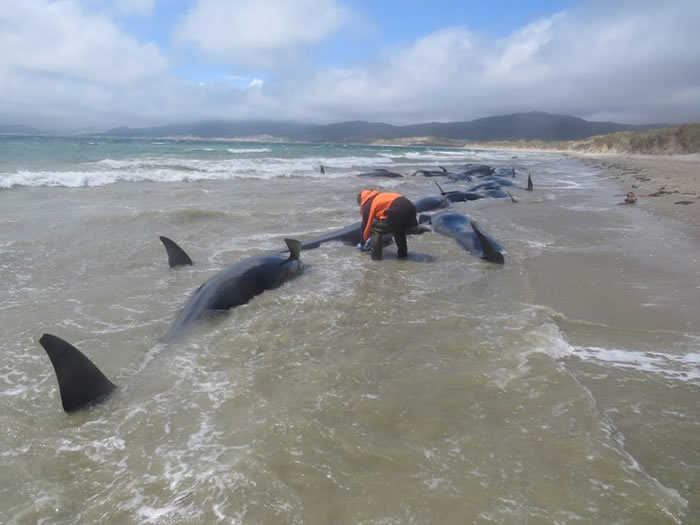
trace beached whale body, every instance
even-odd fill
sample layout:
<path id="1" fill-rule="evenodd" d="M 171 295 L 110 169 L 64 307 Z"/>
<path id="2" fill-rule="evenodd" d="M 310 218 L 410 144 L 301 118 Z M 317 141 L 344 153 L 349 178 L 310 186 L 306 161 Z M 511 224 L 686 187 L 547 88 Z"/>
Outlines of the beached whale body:
<path id="1" fill-rule="evenodd" d="M 462 202 L 481 199 L 484 198 L 484 195 L 480 193 L 471 191 L 460 191 L 458 190 L 444 191 L 442 187 L 436 181 L 435 183 L 441 194 L 443 200 L 450 202 Z M 424 211 L 431 211 L 427 209 L 425 210 L 418 210 L 419 212 Z M 446 207 L 445 205 L 440 207 Z"/>
<path id="2" fill-rule="evenodd" d="M 449 191 L 442 194 L 445 198 L 451 202 L 463 202 L 481 199 L 486 196 L 478 192 L 468 191 L 456 191 Z"/>
<path id="3" fill-rule="evenodd" d="M 416 208 L 417 213 L 420 213 L 435 210 L 435 209 L 448 207 L 450 200 L 444 197 L 429 196 L 431 197 L 424 197 L 415 201 L 414 204 Z"/>
<path id="4" fill-rule="evenodd" d="M 500 186 L 515 186 L 515 183 L 511 179 L 507 179 L 502 177 L 498 177 L 491 175 L 480 178 L 481 182 L 478 184 L 471 187 L 469 191 L 476 191 L 480 189 L 490 189 L 497 188 Z"/>
<path id="5" fill-rule="evenodd" d="M 268 255 L 248 258 L 230 266 L 207 281 L 196 290 L 185 305 L 182 311 L 165 337 L 167 342 L 182 333 L 187 327 L 210 312 L 229 310 L 246 303 L 255 296 L 267 290 L 275 288 L 300 274 L 303 267 L 299 258 L 301 242 L 290 239 L 285 239 L 290 255 L 286 258 L 280 255 Z"/>
<path id="6" fill-rule="evenodd" d="M 210 312 L 224 311 L 246 303 L 255 296 L 267 290 L 275 288 L 301 273 L 302 265 L 299 259 L 301 242 L 290 239 L 284 239 L 290 252 L 289 258 L 279 255 L 271 255 L 248 258 L 227 268 L 207 281 L 194 292 L 164 339 L 168 342 L 183 334 L 190 325 Z M 63 407 L 66 412 L 72 412 L 103 400 L 117 388 L 85 355 L 69 343 L 51 334 L 44 334 L 39 341 L 51 360 L 57 377 Z"/>
<path id="7" fill-rule="evenodd" d="M 303 243 L 300 250 L 305 250 L 314 249 L 319 247 L 326 242 L 339 241 L 345 244 L 355 246 L 361 242 L 361 236 L 362 222 L 356 222 L 344 228 L 327 233 Z M 429 228 L 419 225 L 405 232 L 410 235 L 417 235 L 429 231 Z M 383 245 L 387 245 L 391 243 L 393 239 L 393 234 L 389 233 L 383 236 Z"/>
<path id="8" fill-rule="evenodd" d="M 440 170 L 434 170 L 420 169 L 413 172 L 412 176 L 420 175 L 418 176 L 430 177 L 447 176 L 448 174 L 447 170 L 443 167 L 440 167 Z"/>
<path id="9" fill-rule="evenodd" d="M 447 177 L 455 181 L 471 181 L 473 176 L 484 176 L 492 174 L 495 170 L 489 166 L 485 165 L 478 165 L 468 164 L 463 167 L 462 171 L 454 173 L 448 173 Z"/>
<path id="10" fill-rule="evenodd" d="M 319 247 L 326 242 L 339 241 L 354 246 L 361 242 L 361 238 L 362 222 L 356 222 L 344 228 L 330 232 L 303 243 L 300 249 L 305 250 L 314 249 Z M 392 242 L 392 234 L 386 234 L 384 237 L 384 246 Z"/>
<path id="11" fill-rule="evenodd" d="M 382 178 L 402 178 L 403 175 L 395 172 L 389 171 L 385 169 L 381 168 L 376 168 L 371 172 L 365 172 L 356 175 L 359 177 Z"/>
<path id="12" fill-rule="evenodd" d="M 482 232 L 478 226 L 468 218 L 458 213 L 444 211 L 431 215 L 420 215 L 420 222 L 428 222 L 432 225 L 433 231 L 455 239 L 459 245 L 472 254 L 485 260 L 499 264 L 504 264 L 503 249 L 499 242 Z"/>
<path id="13" fill-rule="evenodd" d="M 487 165 L 483 165 L 465 164 L 464 168 L 462 173 L 472 176 L 483 177 L 494 173 L 495 169 Z"/>
<path id="14" fill-rule="evenodd" d="M 344 228 L 332 231 L 305 242 L 301 246 L 301 250 L 306 250 L 318 248 L 322 244 L 333 241 L 339 241 L 348 244 L 355 245 L 361 241 L 361 232 L 362 222 L 356 222 Z"/>

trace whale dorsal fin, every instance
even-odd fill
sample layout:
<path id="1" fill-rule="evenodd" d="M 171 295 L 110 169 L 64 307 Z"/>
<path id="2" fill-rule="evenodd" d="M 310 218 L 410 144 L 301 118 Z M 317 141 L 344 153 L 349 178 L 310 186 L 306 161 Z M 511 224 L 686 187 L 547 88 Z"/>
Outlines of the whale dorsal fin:
<path id="1" fill-rule="evenodd" d="M 167 252 L 169 265 L 172 269 L 174 267 L 193 264 L 191 259 L 182 248 L 169 238 L 162 236 L 158 237 L 164 245 Z"/>
<path id="2" fill-rule="evenodd" d="M 504 257 L 499 246 L 491 239 L 479 229 L 475 222 L 471 220 L 470 224 L 482 247 L 482 258 L 490 262 L 493 262 L 499 264 L 504 264 Z"/>
<path id="3" fill-rule="evenodd" d="M 534 186 L 533 187 L 533 182 L 530 174 L 528 174 L 527 190 L 530 191 L 532 191 Z"/>
<path id="4" fill-rule="evenodd" d="M 289 257 L 287 261 L 299 260 L 300 256 L 301 248 L 302 245 L 300 241 L 293 239 L 285 238 L 284 240 L 288 248 L 290 253 Z"/>
<path id="5" fill-rule="evenodd" d="M 58 382 L 64 411 L 69 413 L 80 409 L 105 397 L 113 391 L 116 387 L 89 359 L 76 348 L 69 343 L 58 337 L 50 334 L 44 334 L 39 341 L 51 360 Z"/>

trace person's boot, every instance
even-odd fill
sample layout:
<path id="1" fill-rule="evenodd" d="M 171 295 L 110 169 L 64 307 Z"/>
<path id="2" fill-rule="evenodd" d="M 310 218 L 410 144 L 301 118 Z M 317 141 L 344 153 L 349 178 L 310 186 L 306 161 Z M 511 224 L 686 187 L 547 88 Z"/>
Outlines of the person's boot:
<path id="1" fill-rule="evenodd" d="M 408 255 L 406 233 L 404 232 L 394 232 L 394 240 L 398 251 L 397 255 L 399 259 L 405 259 Z"/>
<path id="2" fill-rule="evenodd" d="M 382 260 L 382 253 L 383 245 L 382 247 L 381 237 L 377 243 L 372 242 L 371 249 L 371 259 L 375 261 L 379 261 Z"/>

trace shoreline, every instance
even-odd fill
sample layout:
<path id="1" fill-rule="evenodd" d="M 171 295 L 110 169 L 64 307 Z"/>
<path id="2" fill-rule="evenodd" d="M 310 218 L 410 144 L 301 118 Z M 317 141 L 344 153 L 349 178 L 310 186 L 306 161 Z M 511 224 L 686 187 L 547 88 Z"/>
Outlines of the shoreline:
<path id="1" fill-rule="evenodd" d="M 641 206 L 654 214 L 683 222 L 693 229 L 693 235 L 700 243 L 700 154 L 682 155 L 601 154 L 595 153 L 562 152 L 566 156 L 580 160 L 591 166 L 596 166 L 602 169 L 601 176 L 618 181 L 622 188 L 619 202 L 624 203 L 626 192 L 633 192 L 638 200 L 634 203 L 626 206 Z"/>

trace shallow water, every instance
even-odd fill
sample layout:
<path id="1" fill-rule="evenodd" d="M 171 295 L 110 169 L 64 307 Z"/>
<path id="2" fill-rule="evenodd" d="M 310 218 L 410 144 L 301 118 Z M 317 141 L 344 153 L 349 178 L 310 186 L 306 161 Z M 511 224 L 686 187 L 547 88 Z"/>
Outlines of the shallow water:
<path id="1" fill-rule="evenodd" d="M 258 144 L 196 143 L 199 153 L 183 153 L 191 144 L 130 143 L 82 160 L 75 155 L 53 170 L 49 155 L 31 166 L 19 155 L 2 166 L 0 198 L 0 316 L 3 322 L 0 427 L 0 511 L 8 523 L 146 522 L 237 523 L 693 523 L 700 519 L 700 328 L 700 250 L 682 225 L 647 214 L 643 208 L 618 206 L 620 189 L 579 162 L 545 154 L 361 147 L 311 147 Z M 452 209 L 472 217 L 508 250 L 503 268 L 474 259 L 450 239 L 433 233 L 409 238 L 409 261 L 397 261 L 393 245 L 381 263 L 337 242 L 304 253 L 305 274 L 222 317 L 204 321 L 181 343 L 166 346 L 159 341 L 192 291 L 227 264 L 282 247 L 284 236 L 304 240 L 358 220 L 354 194 L 365 185 L 401 192 L 412 198 L 435 194 L 433 181 L 419 177 L 365 181 L 352 175 L 378 165 L 403 172 L 466 162 L 520 168 L 519 185 L 532 172 L 536 191 L 512 190 L 519 202 L 487 200 L 455 204 Z M 63 413 L 51 364 L 37 341 L 44 331 L 61 336 L 83 350 L 120 388 L 107 402 L 70 416 Z M 196 263 L 192 267 L 170 270 L 158 234 L 179 241 Z"/>

